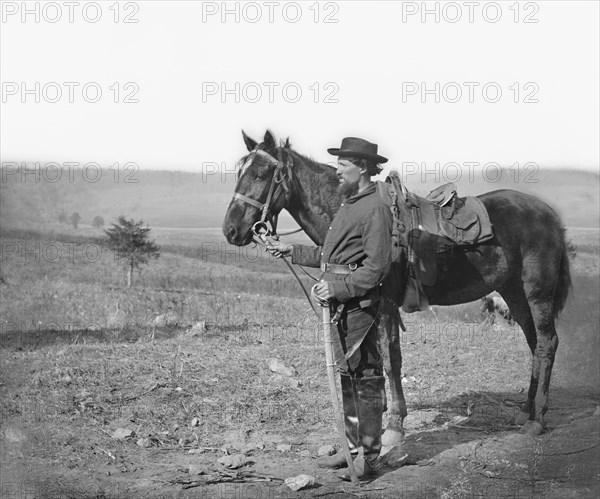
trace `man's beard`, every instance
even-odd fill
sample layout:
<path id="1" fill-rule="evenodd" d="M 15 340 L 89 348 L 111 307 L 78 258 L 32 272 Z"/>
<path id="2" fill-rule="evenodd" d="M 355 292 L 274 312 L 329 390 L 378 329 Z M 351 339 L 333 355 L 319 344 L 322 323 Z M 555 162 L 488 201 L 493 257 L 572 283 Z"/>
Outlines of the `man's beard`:
<path id="1" fill-rule="evenodd" d="M 343 200 L 345 200 L 353 196 L 358 192 L 359 188 L 359 179 L 355 182 L 351 183 L 347 181 L 340 183 L 338 187 L 338 191 L 340 194 Z"/>

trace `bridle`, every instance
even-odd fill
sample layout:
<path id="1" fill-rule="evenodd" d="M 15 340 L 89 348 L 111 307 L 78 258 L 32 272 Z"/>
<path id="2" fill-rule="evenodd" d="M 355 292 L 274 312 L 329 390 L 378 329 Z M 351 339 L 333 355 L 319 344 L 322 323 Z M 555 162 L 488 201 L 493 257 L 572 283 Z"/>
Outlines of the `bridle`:
<path id="1" fill-rule="evenodd" d="M 232 201 L 236 199 L 256 208 L 261 211 L 261 219 L 252 225 L 253 240 L 257 245 L 265 246 L 270 239 L 278 240 L 280 235 L 288 235 L 302 231 L 301 228 L 281 234 L 276 233 L 278 213 L 272 213 L 273 206 L 285 192 L 285 201 L 282 209 L 287 206 L 291 194 L 289 184 L 291 180 L 293 163 L 292 156 L 288 153 L 287 161 L 283 161 L 282 147 L 278 151 L 278 158 L 276 159 L 270 154 L 264 150 L 255 148 L 250 154 L 240 169 L 239 178 L 251 164 L 257 155 L 262 156 L 268 160 L 271 165 L 275 165 L 275 170 L 265 203 L 260 202 L 236 191 Z M 320 317 L 309 295 L 298 275 L 286 257 L 282 258 L 298 282 L 317 317 Z M 300 267 L 306 274 L 314 280 L 316 279 Z M 270 229 L 267 222 L 271 224 Z"/>
<path id="2" fill-rule="evenodd" d="M 273 213 L 273 207 L 277 202 L 283 193 L 285 196 L 284 208 L 287 204 L 290 196 L 290 190 L 289 181 L 291 180 L 293 161 L 290 153 L 284 163 L 281 147 L 278 151 L 278 159 L 275 158 L 265 150 L 255 148 L 246 160 L 240 170 L 240 177 L 247 167 L 252 163 L 256 156 L 261 156 L 268 160 L 270 164 L 275 166 L 274 173 L 265 203 L 260 202 L 236 191 L 232 197 L 258 209 L 261 213 L 260 221 L 256 222 L 252 227 L 252 231 L 254 235 L 260 237 L 265 235 L 269 236 L 276 235 L 278 213 Z M 268 221 L 272 227 L 267 226 Z"/>

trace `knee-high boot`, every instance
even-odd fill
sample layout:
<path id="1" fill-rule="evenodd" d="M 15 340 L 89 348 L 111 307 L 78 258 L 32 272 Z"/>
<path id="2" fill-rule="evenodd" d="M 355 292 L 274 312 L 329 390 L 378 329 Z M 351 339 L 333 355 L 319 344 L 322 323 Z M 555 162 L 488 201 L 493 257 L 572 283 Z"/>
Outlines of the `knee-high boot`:
<path id="1" fill-rule="evenodd" d="M 382 391 L 385 385 L 385 378 L 382 376 L 375 376 L 371 377 L 365 377 L 358 380 L 357 391 L 357 406 L 359 419 L 358 436 L 358 445 L 363 447 L 364 460 L 356 459 L 355 464 L 357 473 L 361 478 L 368 477 L 372 472 L 375 466 L 375 461 L 379 456 L 382 445 L 381 441 L 383 408 Z"/>
<path id="2" fill-rule="evenodd" d="M 359 443 L 359 417 L 356 404 L 357 398 L 356 384 L 350 375 L 341 374 L 341 384 L 345 431 L 350 451 L 353 456 L 357 455 Z M 346 460 L 344 453 L 340 450 L 335 455 L 322 457 L 317 460 L 318 467 L 333 468 L 335 469 L 348 466 Z"/>

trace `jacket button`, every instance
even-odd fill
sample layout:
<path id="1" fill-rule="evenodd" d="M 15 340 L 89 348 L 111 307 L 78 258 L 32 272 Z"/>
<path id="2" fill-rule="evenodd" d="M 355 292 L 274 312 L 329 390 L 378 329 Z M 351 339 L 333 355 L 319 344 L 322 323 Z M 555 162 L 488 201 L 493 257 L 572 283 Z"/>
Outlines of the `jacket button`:
<path id="1" fill-rule="evenodd" d="M 332 227 L 330 225 L 329 230 L 332 230 Z"/>

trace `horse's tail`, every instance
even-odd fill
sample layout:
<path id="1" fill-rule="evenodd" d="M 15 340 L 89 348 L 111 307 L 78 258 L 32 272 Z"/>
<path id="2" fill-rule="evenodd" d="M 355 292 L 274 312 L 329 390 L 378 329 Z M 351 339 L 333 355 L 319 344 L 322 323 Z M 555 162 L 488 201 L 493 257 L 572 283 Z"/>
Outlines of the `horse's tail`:
<path id="1" fill-rule="evenodd" d="M 563 229 L 562 233 L 562 253 L 556 288 L 555 288 L 553 304 L 553 314 L 555 319 L 565 306 L 569 292 L 572 284 L 568 254 L 565 236 L 566 230 Z"/>

